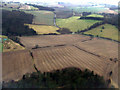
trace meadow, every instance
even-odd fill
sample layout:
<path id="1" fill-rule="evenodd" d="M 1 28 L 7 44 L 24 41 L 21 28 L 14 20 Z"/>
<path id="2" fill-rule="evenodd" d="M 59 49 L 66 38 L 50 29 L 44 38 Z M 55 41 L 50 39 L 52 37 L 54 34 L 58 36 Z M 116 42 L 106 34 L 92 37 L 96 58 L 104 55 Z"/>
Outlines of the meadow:
<path id="1" fill-rule="evenodd" d="M 118 29 L 114 26 L 109 24 L 105 24 L 103 25 L 102 25 L 93 29 L 83 33 L 86 34 L 90 34 L 96 36 L 108 38 L 115 40 L 118 40 L 116 41 L 120 40 L 118 37 L 118 36 L 120 33 Z M 104 27 L 104 29 L 101 28 Z M 119 34 L 118 35 L 118 33 L 119 33 Z"/>
<path id="2" fill-rule="evenodd" d="M 38 34 L 45 34 L 54 33 L 59 34 L 56 30 L 60 29 L 54 26 L 40 25 L 36 25 L 28 24 L 24 24 L 26 25 L 30 26 L 28 27 L 34 29 L 37 33 Z"/>
<path id="3" fill-rule="evenodd" d="M 75 16 L 65 19 L 56 19 L 56 22 L 59 27 L 63 28 L 67 28 L 71 30 L 73 32 L 77 32 L 75 31 L 81 30 L 79 31 L 86 29 L 92 25 L 98 22 L 102 22 L 101 21 L 95 20 L 88 20 L 78 19 L 81 17 L 77 16 Z"/>
<path id="4" fill-rule="evenodd" d="M 34 15 L 33 24 L 37 24 L 50 25 L 54 25 L 54 13 L 50 11 L 46 11 L 40 10 L 42 11 L 24 11 L 24 12 Z"/>

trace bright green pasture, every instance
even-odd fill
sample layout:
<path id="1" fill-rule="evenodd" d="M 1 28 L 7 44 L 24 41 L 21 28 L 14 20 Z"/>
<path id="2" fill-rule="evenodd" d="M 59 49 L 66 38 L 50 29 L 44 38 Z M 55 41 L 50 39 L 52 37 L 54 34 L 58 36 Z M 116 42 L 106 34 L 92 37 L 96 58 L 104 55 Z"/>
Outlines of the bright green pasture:
<path id="1" fill-rule="evenodd" d="M 82 19 L 78 19 L 81 17 L 77 16 L 75 16 L 65 19 L 57 19 L 56 22 L 59 27 L 63 28 L 67 28 L 71 30 L 73 32 L 77 32 L 75 31 L 81 30 L 79 31 L 86 29 L 97 22 L 101 22 L 102 21 L 94 20 L 90 20 Z"/>
<path id="2" fill-rule="evenodd" d="M 118 41 L 118 35 L 120 35 L 120 33 L 117 28 L 114 26 L 109 24 L 105 24 L 97 27 L 98 27 L 86 32 L 84 32 L 84 34 L 91 34 L 91 35 L 97 36 L 97 35 L 101 37 L 111 38 L 110 39 L 117 40 Z M 104 26 L 104 29 L 101 28 Z M 119 33 L 119 34 L 118 33 Z M 119 40 L 120 40 L 120 39 Z"/>

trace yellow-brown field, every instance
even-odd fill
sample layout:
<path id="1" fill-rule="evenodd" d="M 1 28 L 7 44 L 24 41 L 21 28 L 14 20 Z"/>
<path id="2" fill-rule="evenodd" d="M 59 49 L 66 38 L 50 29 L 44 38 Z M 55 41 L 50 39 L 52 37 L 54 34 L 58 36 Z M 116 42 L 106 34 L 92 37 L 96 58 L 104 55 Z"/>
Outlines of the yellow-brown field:
<path id="1" fill-rule="evenodd" d="M 30 28 L 34 29 L 37 33 L 38 34 L 45 34 L 54 33 L 59 34 L 56 30 L 60 29 L 54 26 L 42 25 L 37 25 L 29 24 L 25 24 L 29 26 L 29 28 Z"/>

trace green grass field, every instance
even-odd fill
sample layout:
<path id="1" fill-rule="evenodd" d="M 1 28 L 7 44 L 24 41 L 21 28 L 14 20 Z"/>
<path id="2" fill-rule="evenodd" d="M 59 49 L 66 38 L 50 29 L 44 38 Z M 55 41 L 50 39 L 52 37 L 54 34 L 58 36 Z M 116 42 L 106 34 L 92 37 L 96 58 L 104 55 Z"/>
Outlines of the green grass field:
<path id="1" fill-rule="evenodd" d="M 54 25 L 54 13 L 50 11 L 44 11 L 40 10 L 42 11 L 25 11 L 26 13 L 33 14 L 35 16 L 33 22 L 33 23 L 38 24 L 52 25 Z"/>
<path id="2" fill-rule="evenodd" d="M 90 12 L 95 13 L 102 12 L 108 9 L 105 8 L 103 7 L 70 7 L 68 8 L 72 10 L 73 8 L 73 11 L 80 13 L 83 12 Z"/>
<path id="3" fill-rule="evenodd" d="M 97 22 L 101 22 L 102 21 L 94 20 L 84 20 L 86 19 L 82 20 L 84 19 L 78 19 L 81 17 L 77 16 L 75 16 L 65 19 L 57 19 L 56 22 L 59 27 L 63 28 L 67 28 L 71 30 L 73 32 L 77 32 L 75 31 L 81 30 L 79 31 L 86 29 Z"/>
<path id="4" fill-rule="evenodd" d="M 45 34 L 54 33 L 59 34 L 56 30 L 60 29 L 54 26 L 40 25 L 36 25 L 28 24 L 24 24 L 26 25 L 30 26 L 28 27 L 34 29 L 37 33 L 38 34 Z"/>
<path id="5" fill-rule="evenodd" d="M 96 17 L 103 18 L 105 16 L 101 15 L 95 14 L 91 14 L 86 16 L 87 17 Z"/>
<path id="6" fill-rule="evenodd" d="M 101 37 L 104 37 L 109 38 L 115 40 L 119 41 L 118 40 L 118 36 L 120 33 L 116 27 L 112 25 L 108 24 L 103 24 L 105 25 L 102 25 L 96 28 L 86 32 L 83 33 L 86 34 L 90 34 L 96 36 L 97 35 Z M 104 26 L 104 29 L 101 28 Z M 118 35 L 118 33 L 119 33 L 119 34 Z M 119 40 L 120 42 L 120 39 Z"/>

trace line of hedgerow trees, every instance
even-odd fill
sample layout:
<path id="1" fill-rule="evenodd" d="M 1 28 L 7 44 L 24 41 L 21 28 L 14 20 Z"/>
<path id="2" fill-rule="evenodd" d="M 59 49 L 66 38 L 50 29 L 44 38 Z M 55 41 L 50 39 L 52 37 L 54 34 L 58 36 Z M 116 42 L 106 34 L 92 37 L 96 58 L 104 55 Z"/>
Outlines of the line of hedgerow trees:
<path id="1" fill-rule="evenodd" d="M 39 73 L 41 72 L 35 72 L 31 74 L 28 74 L 24 75 L 22 80 L 15 82 L 16 81 L 12 81 L 8 83 L 3 83 L 3 88 L 7 88 L 11 87 L 12 89 L 12 87 L 17 88 L 70 88 L 74 89 L 81 88 L 106 88 L 108 87 L 107 82 L 106 84 L 103 78 L 103 77 L 98 76 L 97 74 L 95 75 L 93 71 L 91 73 L 90 71 L 86 69 L 85 71 L 81 71 L 80 69 L 76 68 L 65 68 L 65 69 L 53 71 L 54 72 Z"/>

